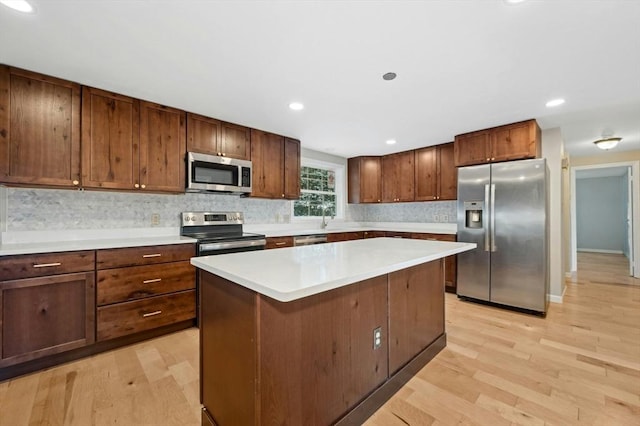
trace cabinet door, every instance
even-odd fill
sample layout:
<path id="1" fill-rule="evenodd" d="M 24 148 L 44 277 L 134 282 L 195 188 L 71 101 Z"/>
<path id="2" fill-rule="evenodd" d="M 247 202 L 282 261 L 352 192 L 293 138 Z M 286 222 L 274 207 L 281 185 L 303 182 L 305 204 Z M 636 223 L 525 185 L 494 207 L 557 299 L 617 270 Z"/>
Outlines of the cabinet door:
<path id="1" fill-rule="evenodd" d="M 221 131 L 221 122 L 215 119 L 190 113 L 187 113 L 187 151 L 213 155 L 223 155 L 219 146 L 219 142 Z"/>
<path id="2" fill-rule="evenodd" d="M 457 170 L 454 159 L 454 143 L 437 145 L 438 157 L 438 173 L 438 189 L 437 200 L 457 200 Z"/>
<path id="3" fill-rule="evenodd" d="M 183 193 L 185 188 L 185 168 L 186 134 L 185 123 L 186 115 L 183 111 L 155 104 L 142 101 L 140 107 L 140 188 L 153 191 L 174 192 Z"/>
<path id="4" fill-rule="evenodd" d="M 538 147 L 539 143 L 536 131 L 538 127 L 536 122 L 532 120 L 528 121 L 500 127 L 493 130 L 491 136 L 491 161 L 503 161 L 532 158 L 536 158 L 539 150 Z"/>
<path id="5" fill-rule="evenodd" d="M 253 168 L 253 174 L 252 191 L 251 196 L 265 198 L 284 198 L 284 184 L 283 180 L 284 176 L 284 137 L 275 134 L 253 129 L 251 131 L 251 157 Z"/>
<path id="6" fill-rule="evenodd" d="M 289 138 L 285 138 L 284 143 L 284 197 L 288 199 L 300 199 L 300 141 Z"/>
<path id="7" fill-rule="evenodd" d="M 80 177 L 80 85 L 70 82 L 5 66 L 0 66 L 0 182 L 34 185 L 61 186 L 79 186 Z"/>
<path id="8" fill-rule="evenodd" d="M 383 156 L 381 160 L 382 202 L 399 202 L 398 191 L 400 167 L 397 158 L 396 154 Z"/>
<path id="9" fill-rule="evenodd" d="M 437 146 L 415 150 L 415 201 L 422 201 L 435 200 L 438 195 L 438 163 Z"/>
<path id="10" fill-rule="evenodd" d="M 348 159 L 348 203 L 378 203 L 382 201 L 381 190 L 381 157 L 357 157 Z"/>
<path id="11" fill-rule="evenodd" d="M 250 129 L 246 127 L 241 126 L 230 123 L 222 122 L 220 128 L 220 137 L 219 150 L 222 154 L 224 156 L 245 160 L 249 160 L 251 155 L 250 144 Z"/>
<path id="12" fill-rule="evenodd" d="M 139 100 L 88 87 L 83 87 L 82 96 L 82 184 L 86 187 L 112 189 L 134 189 L 139 187 Z"/>
<path id="13" fill-rule="evenodd" d="M 1 349 L 0 366 L 9 365 L 85 346 L 95 341 L 95 297 L 94 274 L 90 272 L 59 275 L 0 282 L 0 312 L 2 319 L 0 330 Z"/>
<path id="14" fill-rule="evenodd" d="M 483 164 L 489 162 L 491 157 L 490 152 L 489 130 L 484 130 L 455 136 L 454 148 L 455 166 L 461 166 L 479 164 Z"/>

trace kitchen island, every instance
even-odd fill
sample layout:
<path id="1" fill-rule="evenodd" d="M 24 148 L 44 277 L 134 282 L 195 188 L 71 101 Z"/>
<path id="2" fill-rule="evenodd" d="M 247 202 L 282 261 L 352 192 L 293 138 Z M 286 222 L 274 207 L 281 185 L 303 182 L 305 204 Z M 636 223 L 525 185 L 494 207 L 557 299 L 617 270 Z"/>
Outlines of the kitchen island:
<path id="1" fill-rule="evenodd" d="M 199 268 L 200 302 L 201 401 L 204 407 L 202 418 L 203 424 L 232 425 L 300 425 L 359 424 L 368 417 L 445 346 L 443 258 L 475 248 L 474 244 L 388 238 L 376 238 L 335 243 L 194 258 L 190 262 Z"/>

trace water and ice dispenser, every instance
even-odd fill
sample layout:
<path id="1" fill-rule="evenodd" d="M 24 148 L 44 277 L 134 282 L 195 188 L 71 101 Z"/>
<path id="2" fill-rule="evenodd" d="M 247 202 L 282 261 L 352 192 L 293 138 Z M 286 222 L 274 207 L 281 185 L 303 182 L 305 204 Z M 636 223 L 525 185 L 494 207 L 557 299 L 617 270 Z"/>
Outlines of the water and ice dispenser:
<path id="1" fill-rule="evenodd" d="M 480 201 L 470 201 L 468 202 L 464 202 L 465 222 L 465 228 L 483 228 L 483 218 L 484 202 Z"/>

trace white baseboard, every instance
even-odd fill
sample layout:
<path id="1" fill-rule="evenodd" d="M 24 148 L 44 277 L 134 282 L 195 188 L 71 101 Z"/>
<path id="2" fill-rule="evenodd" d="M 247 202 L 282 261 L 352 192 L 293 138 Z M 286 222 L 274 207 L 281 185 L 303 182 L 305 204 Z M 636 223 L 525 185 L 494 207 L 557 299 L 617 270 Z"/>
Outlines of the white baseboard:
<path id="1" fill-rule="evenodd" d="M 563 302 L 564 293 L 566 292 L 566 286 L 564 286 L 563 290 L 562 295 L 555 295 L 549 294 L 547 295 L 549 302 L 554 303 L 562 304 Z"/>
<path id="2" fill-rule="evenodd" d="M 580 252 L 605 253 L 603 254 L 623 254 L 623 251 L 619 250 L 612 250 L 594 249 L 582 248 L 578 248 L 577 251 Z"/>

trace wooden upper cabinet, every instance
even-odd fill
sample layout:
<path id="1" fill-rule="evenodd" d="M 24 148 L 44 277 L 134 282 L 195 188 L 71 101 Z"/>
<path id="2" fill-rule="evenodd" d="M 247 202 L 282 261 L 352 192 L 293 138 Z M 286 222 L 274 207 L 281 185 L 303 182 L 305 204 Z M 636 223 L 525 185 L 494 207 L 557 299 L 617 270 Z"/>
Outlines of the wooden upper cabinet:
<path id="1" fill-rule="evenodd" d="M 348 159 L 348 203 L 378 203 L 382 201 L 381 192 L 381 158 L 376 156 L 365 156 L 361 157 L 356 157 Z"/>
<path id="2" fill-rule="evenodd" d="M 414 159 L 414 151 L 408 151 L 387 155 L 382 157 L 382 198 L 383 202 L 393 202 L 414 201 L 414 180 L 415 176 Z"/>
<path id="3" fill-rule="evenodd" d="M 226 156 L 238 159 L 249 160 L 251 155 L 250 144 L 250 129 L 246 127 L 230 123 L 222 122 L 220 127 L 221 131 L 219 149 L 224 157 Z"/>
<path id="4" fill-rule="evenodd" d="M 218 148 L 218 142 L 220 138 L 221 128 L 221 122 L 215 119 L 190 113 L 187 113 L 187 151 L 215 155 L 222 155 Z"/>
<path id="5" fill-rule="evenodd" d="M 249 160 L 251 155 L 250 144 L 250 129 L 242 126 L 224 122 L 211 118 L 191 113 L 187 113 L 187 151 L 212 155 L 225 156 L 245 160 Z"/>
<path id="6" fill-rule="evenodd" d="M 84 187 L 111 189 L 134 189 L 139 187 L 139 100 L 89 87 L 83 87 L 82 96 L 82 182 Z"/>
<path id="7" fill-rule="evenodd" d="M 255 129 L 251 129 L 251 157 L 253 172 L 251 196 L 265 198 L 284 198 L 284 137 L 274 134 Z"/>
<path id="8" fill-rule="evenodd" d="M 438 189 L 437 200 L 457 200 L 457 185 L 458 173 L 454 159 L 454 143 L 449 143 L 445 144 L 437 145 L 437 160 L 438 170 L 437 174 L 438 178 Z"/>
<path id="9" fill-rule="evenodd" d="M 425 201 L 436 200 L 438 195 L 438 154 L 436 146 L 429 147 L 415 150 L 415 201 Z"/>
<path id="10" fill-rule="evenodd" d="M 295 139 L 285 138 L 284 141 L 284 198 L 289 199 L 300 199 L 300 174 L 301 170 L 300 159 L 300 141 Z"/>
<path id="11" fill-rule="evenodd" d="M 79 186 L 80 178 L 80 100 L 81 88 L 78 84 L 7 66 L 0 66 L 0 183 L 65 187 Z"/>
<path id="12" fill-rule="evenodd" d="M 461 166 L 531 158 L 537 158 L 541 156 L 541 134 L 539 126 L 535 120 L 525 121 L 455 136 L 455 166 Z"/>
<path id="13" fill-rule="evenodd" d="M 175 192 L 183 192 L 185 188 L 186 115 L 184 111 L 147 102 L 141 101 L 140 106 L 140 188 L 152 191 Z"/>
<path id="14" fill-rule="evenodd" d="M 535 120 L 521 122 L 495 128 L 491 135 L 491 146 L 492 150 L 491 161 L 504 161 L 520 159 L 535 158 L 540 157 L 541 153 L 541 138 L 540 129 Z"/>
<path id="15" fill-rule="evenodd" d="M 486 163 L 490 161 L 490 132 L 487 130 L 480 131 L 459 135 L 455 137 L 454 147 L 455 165 L 458 166 L 462 166 Z"/>

